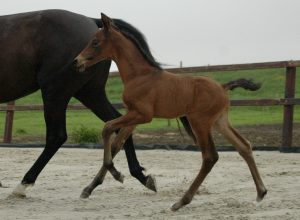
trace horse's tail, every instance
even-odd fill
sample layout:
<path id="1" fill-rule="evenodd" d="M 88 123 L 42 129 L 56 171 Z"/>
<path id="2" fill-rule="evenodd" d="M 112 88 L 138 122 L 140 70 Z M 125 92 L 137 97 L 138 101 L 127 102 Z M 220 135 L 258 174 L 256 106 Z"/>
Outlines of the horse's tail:
<path id="1" fill-rule="evenodd" d="M 233 90 L 238 87 L 239 87 L 243 88 L 247 90 L 254 91 L 258 90 L 261 86 L 261 83 L 254 83 L 252 79 L 248 79 L 240 78 L 241 79 L 234 80 L 222 85 L 225 90 Z"/>

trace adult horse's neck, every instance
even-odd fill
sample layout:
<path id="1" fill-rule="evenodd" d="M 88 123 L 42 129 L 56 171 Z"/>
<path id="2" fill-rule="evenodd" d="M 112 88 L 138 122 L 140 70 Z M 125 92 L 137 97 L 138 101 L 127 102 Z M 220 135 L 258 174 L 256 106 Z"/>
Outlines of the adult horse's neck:
<path id="1" fill-rule="evenodd" d="M 122 35 L 118 39 L 118 40 L 114 42 L 114 56 L 112 57 L 116 64 L 119 70 L 123 83 L 125 83 L 137 77 L 162 71 L 157 68 L 150 65 L 149 63 L 144 57 L 140 51 L 137 47 L 133 42 Z"/>

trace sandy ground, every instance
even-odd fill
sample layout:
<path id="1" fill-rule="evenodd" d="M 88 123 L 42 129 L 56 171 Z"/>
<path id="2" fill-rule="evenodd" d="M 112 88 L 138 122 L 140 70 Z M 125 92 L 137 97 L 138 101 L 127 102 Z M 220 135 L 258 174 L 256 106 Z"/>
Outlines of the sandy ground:
<path id="1" fill-rule="evenodd" d="M 147 169 L 147 173 L 155 174 L 159 191 L 156 194 L 148 190 L 132 177 L 130 177 L 123 150 L 115 160 L 116 167 L 126 176 L 124 184 L 117 182 L 108 175 L 103 185 L 97 188 L 89 199 L 79 199 L 80 192 L 92 179 L 102 161 L 102 150 L 78 149 L 61 149 L 46 167 L 39 177 L 34 187 L 28 189 L 26 198 L 17 198 L 9 195 L 39 154 L 42 149 L 33 149 L 1 148 L 0 171 L 0 179 L 4 187 L 0 187 L 0 219 L 41 219 L 45 220 L 54 219 L 213 219 L 270 219 L 275 220 L 300 219 L 300 154 L 284 154 L 276 152 L 253 152 L 263 179 L 269 191 L 264 201 L 258 205 L 254 202 L 256 195 L 255 187 L 249 171 L 245 163 L 236 152 L 220 152 L 220 159 L 204 183 L 200 188 L 192 203 L 176 212 L 170 211 L 170 206 L 181 197 L 198 171 L 201 163 L 201 157 L 200 152 L 168 151 L 163 150 L 137 151 L 138 158 Z"/>

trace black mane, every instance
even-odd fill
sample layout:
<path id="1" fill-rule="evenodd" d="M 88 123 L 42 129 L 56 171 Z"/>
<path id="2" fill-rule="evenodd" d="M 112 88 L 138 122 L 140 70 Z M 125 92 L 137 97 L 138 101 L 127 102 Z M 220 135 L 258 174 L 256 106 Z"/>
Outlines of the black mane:
<path id="1" fill-rule="evenodd" d="M 160 64 L 161 63 L 158 63 L 152 55 L 146 40 L 143 34 L 137 29 L 128 23 L 120 19 L 113 19 L 113 22 L 116 27 L 127 37 L 136 45 L 141 52 L 144 58 L 148 61 L 150 65 L 157 68 L 161 70 L 162 68 Z"/>

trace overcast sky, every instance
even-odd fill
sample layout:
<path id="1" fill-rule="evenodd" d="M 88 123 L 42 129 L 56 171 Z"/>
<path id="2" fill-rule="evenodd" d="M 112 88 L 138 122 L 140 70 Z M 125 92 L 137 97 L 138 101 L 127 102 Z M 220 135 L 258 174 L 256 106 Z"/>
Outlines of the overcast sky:
<path id="1" fill-rule="evenodd" d="M 223 64 L 289 60 L 300 60 L 300 0 L 151 0 L 147 1 L 137 0 L 84 0 L 80 1 L 70 0 L 28 0 L 24 1 L 16 0 L 0 0 L 1 4 L 0 13 L 2 15 L 45 9 L 64 9 L 92 17 L 99 17 L 101 11 L 111 17 L 121 18 L 137 27 L 146 37 L 154 55 L 159 62 L 175 67 L 182 61 L 184 66 L 191 66 Z"/>

